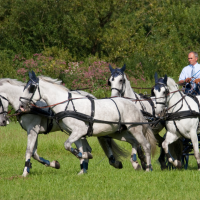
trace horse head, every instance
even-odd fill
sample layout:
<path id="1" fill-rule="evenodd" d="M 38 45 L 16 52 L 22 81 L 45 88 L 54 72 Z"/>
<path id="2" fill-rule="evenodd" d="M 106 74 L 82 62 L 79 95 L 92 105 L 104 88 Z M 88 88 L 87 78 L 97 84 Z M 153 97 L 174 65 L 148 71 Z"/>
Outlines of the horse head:
<path id="1" fill-rule="evenodd" d="M 164 77 L 163 79 L 163 77 L 159 78 L 158 77 L 157 71 L 154 76 L 155 81 L 155 85 L 152 89 L 152 96 L 155 96 L 156 100 L 156 110 L 155 108 L 156 114 L 160 114 L 166 106 L 167 102 L 167 96 L 169 92 L 168 86 L 167 83 L 168 78 L 166 74 Z"/>
<path id="2" fill-rule="evenodd" d="M 111 90 L 112 92 L 111 96 L 123 96 L 124 92 L 125 92 L 124 89 L 125 81 L 126 81 L 124 72 L 126 68 L 126 67 L 125 63 L 121 69 L 117 68 L 113 69 L 111 65 L 109 63 L 109 68 L 111 72 L 111 76 L 108 80 L 108 85 L 111 86 Z"/>

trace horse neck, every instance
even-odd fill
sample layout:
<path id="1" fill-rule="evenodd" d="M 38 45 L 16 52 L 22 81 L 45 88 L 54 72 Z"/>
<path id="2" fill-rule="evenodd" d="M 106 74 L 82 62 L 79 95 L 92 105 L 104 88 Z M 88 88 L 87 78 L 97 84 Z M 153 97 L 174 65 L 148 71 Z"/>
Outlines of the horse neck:
<path id="1" fill-rule="evenodd" d="M 176 89 L 175 89 L 172 91 L 172 90 L 168 92 L 174 92 L 175 93 L 171 93 L 169 96 L 169 99 L 167 105 L 168 103 L 168 107 L 172 107 L 169 111 L 175 112 L 176 111 L 181 108 L 182 102 L 183 101 L 180 101 L 181 100 L 182 96 L 180 92 L 179 91 L 175 92 L 174 91 L 178 90 Z M 178 102 L 178 101 L 180 102 L 178 103 L 176 102 Z M 176 103 L 177 103 L 177 105 L 175 105 Z"/>
<path id="2" fill-rule="evenodd" d="M 140 100 L 140 96 L 136 93 L 134 91 L 131 86 L 129 81 L 127 80 L 129 79 L 126 79 L 125 86 L 125 91 L 124 96 L 127 97 L 132 98 L 136 99 L 134 98 L 139 98 Z"/>
<path id="3" fill-rule="evenodd" d="M 62 104 L 59 104 L 60 103 L 64 101 L 68 100 L 68 98 L 69 92 L 63 88 L 59 85 L 47 82 L 47 81 L 40 80 L 39 85 L 40 94 L 42 99 L 49 105 L 51 105 L 58 104 L 58 105 L 52 107 L 52 108 L 56 113 L 64 110 L 66 106 L 67 102 Z M 73 98 L 77 98 L 82 97 L 84 96 L 77 94 L 73 94 Z"/>
<path id="4" fill-rule="evenodd" d="M 22 96 L 23 92 L 23 88 L 24 88 L 23 86 L 19 86 L 13 85 L 9 83 L 6 83 L 2 86 L 0 86 L 0 92 L 5 93 L 7 96 L 7 98 L 9 102 L 15 110 L 18 110 L 19 106 L 19 98 Z"/>

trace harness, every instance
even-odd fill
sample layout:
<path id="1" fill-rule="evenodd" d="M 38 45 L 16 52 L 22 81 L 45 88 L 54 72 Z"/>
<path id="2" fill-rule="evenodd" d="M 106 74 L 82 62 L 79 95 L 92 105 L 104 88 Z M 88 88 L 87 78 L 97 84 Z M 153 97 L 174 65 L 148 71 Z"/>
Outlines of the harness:
<path id="1" fill-rule="evenodd" d="M 144 98 L 148 101 L 152 108 L 152 111 L 153 115 L 150 113 L 146 111 L 146 107 L 144 105 L 140 100 L 135 92 L 133 90 L 136 100 L 139 101 L 140 105 L 142 109 L 141 111 L 143 115 L 149 123 L 150 122 L 157 120 L 158 118 L 155 117 L 155 111 L 154 104 L 151 98 L 148 97 L 141 94 L 140 96 L 143 98 Z M 119 92 L 120 96 L 120 97 L 124 97 L 125 89 L 124 87 L 125 83 L 124 72 L 120 69 L 116 69 L 118 68 L 114 69 L 113 69 L 111 73 L 111 76 L 108 80 L 108 85 L 111 86 L 111 84 L 110 79 L 112 76 L 112 81 L 114 81 L 114 78 L 120 75 L 122 76 L 122 87 L 121 89 L 115 88 L 111 88 L 111 92 L 113 90 L 117 90 Z"/>
<path id="2" fill-rule="evenodd" d="M 75 110 L 66 110 L 69 104 L 69 102 L 72 102 L 73 105 L 73 99 L 69 99 L 63 102 L 68 102 L 68 103 L 65 110 L 58 113 L 52 116 L 46 116 L 45 114 L 45 117 L 47 117 L 51 119 L 55 119 L 56 123 L 58 124 L 60 120 L 61 120 L 66 117 L 71 117 L 88 123 L 89 124 L 87 134 L 89 136 L 91 136 L 93 131 L 93 123 L 99 123 L 114 124 L 118 124 L 118 131 L 120 131 L 122 125 L 127 125 L 127 124 L 135 126 L 139 125 L 148 124 L 153 124 L 158 122 L 158 120 L 153 122 L 121 122 L 121 116 L 118 108 L 116 103 L 113 99 L 109 98 L 111 100 L 115 103 L 117 109 L 119 114 L 119 121 L 117 122 L 110 121 L 100 120 L 94 118 L 95 108 L 94 100 L 92 97 L 88 96 L 87 97 L 91 102 L 91 115 L 87 115 L 76 111 L 74 105 L 73 108 Z M 28 99 L 29 102 L 32 102 L 32 99 Z M 69 93 L 68 98 L 72 96 Z M 36 107 L 38 107 L 33 104 L 31 105 Z M 34 95 L 30 96 L 33 98 Z M 38 86 L 39 85 L 35 86 L 38 87 Z M 33 90 L 36 91 L 36 90 L 37 89 Z M 63 131 L 62 128 L 61 131 Z M 57 105 L 60 103 L 56 104 Z M 23 99 L 25 99 L 24 97 Z M 62 101 L 61 103 L 63 103 Z"/>
<path id="3" fill-rule="evenodd" d="M 66 117 L 71 117 L 88 123 L 89 124 L 87 133 L 88 133 L 89 136 L 91 136 L 93 131 L 93 123 L 99 123 L 114 124 L 118 124 L 118 131 L 120 130 L 121 126 L 121 125 L 125 125 L 129 124 L 134 126 L 146 124 L 153 124 L 158 123 L 159 120 L 152 122 L 121 122 L 121 116 L 119 110 L 115 101 L 111 98 L 111 99 L 115 104 L 118 111 L 119 116 L 119 120 L 118 122 L 99 120 L 94 118 L 95 108 L 94 99 L 90 98 L 92 97 L 86 97 L 90 100 L 91 104 L 91 115 L 87 115 L 76 111 L 73 102 L 74 99 L 70 98 L 71 96 L 72 95 L 68 93 L 68 100 L 49 106 L 44 106 L 46 107 L 50 107 L 58 105 L 64 103 L 68 102 L 67 103 L 65 110 L 58 113 L 53 116 L 47 116 L 51 119 L 52 117 L 58 124 L 59 126 L 59 120 L 60 120 Z M 27 104 L 28 107 L 32 106 L 37 107 L 35 104 L 31 104 L 30 102 L 33 102 L 33 97 L 37 89 L 41 99 L 41 96 L 39 86 L 39 80 L 35 75 L 34 73 L 29 73 L 29 77 L 30 79 L 24 89 L 26 89 L 29 85 L 29 92 L 32 93 L 31 97 L 30 99 L 22 97 L 20 97 L 20 102 L 21 100 L 23 105 L 24 104 L 22 100 L 23 99 L 24 99 L 29 102 Z M 71 101 L 73 108 L 73 110 L 67 110 L 68 106 Z M 41 108 L 45 108 L 43 107 L 38 107 Z M 63 131 L 62 128 L 61 131 Z"/>
<path id="4" fill-rule="evenodd" d="M 17 119 L 19 122 L 22 128 L 25 130 L 21 123 L 20 123 L 20 119 L 22 115 L 26 114 L 30 114 L 39 115 L 39 116 L 47 118 L 47 130 L 42 134 L 47 134 L 52 131 L 53 125 L 54 113 L 50 108 L 46 111 L 47 110 L 36 107 L 31 107 L 31 110 L 28 112 L 22 112 L 19 110 L 18 110 L 15 112 L 19 115 L 15 115 L 17 116 Z"/>
<path id="5" fill-rule="evenodd" d="M 153 114 L 152 115 L 151 114 L 145 111 L 144 110 L 140 111 L 142 112 L 145 117 L 146 115 L 149 116 L 149 114 L 150 114 L 152 116 L 156 117 L 155 116 L 155 109 L 154 104 L 151 98 L 145 95 L 141 94 L 139 94 L 141 98 L 142 98 L 148 101 L 152 108 L 152 112 Z"/>

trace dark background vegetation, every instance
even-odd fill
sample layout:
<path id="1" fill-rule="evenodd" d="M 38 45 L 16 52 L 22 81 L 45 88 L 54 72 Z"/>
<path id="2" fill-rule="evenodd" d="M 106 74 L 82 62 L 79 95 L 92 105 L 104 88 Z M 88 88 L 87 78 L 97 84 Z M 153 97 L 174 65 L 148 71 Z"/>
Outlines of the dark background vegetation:
<path id="1" fill-rule="evenodd" d="M 29 0 L 0 0 L 0 77 L 4 77 L 17 78 L 25 81 L 29 70 L 36 70 L 38 74 L 48 75 L 55 78 L 60 78 L 71 81 L 75 79 L 76 69 L 72 73 L 70 67 L 74 67 L 78 61 L 78 69 L 81 65 L 89 73 L 89 66 L 101 68 L 96 62 L 105 62 L 102 68 L 104 74 L 106 70 L 108 63 L 112 63 L 114 67 L 121 67 L 126 62 L 127 68 L 132 72 L 131 76 L 137 79 L 144 75 L 146 81 L 151 81 L 156 70 L 161 77 L 165 74 L 177 80 L 182 68 L 187 65 L 187 55 L 189 51 L 197 51 L 199 54 L 200 40 L 200 1 L 194 0 L 143 0 L 141 1 L 135 0 Z M 38 55 L 43 56 L 42 60 L 38 59 Z M 27 62 L 32 63 L 27 66 Z"/>

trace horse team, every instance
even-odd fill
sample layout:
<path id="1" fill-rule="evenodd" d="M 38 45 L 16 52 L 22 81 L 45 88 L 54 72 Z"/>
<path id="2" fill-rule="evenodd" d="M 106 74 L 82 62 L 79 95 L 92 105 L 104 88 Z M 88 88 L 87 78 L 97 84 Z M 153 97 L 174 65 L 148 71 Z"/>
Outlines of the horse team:
<path id="1" fill-rule="evenodd" d="M 179 90 L 177 85 L 174 80 L 166 76 L 159 79 L 155 74 L 155 85 L 152 90 L 152 98 L 142 97 L 134 92 L 124 72 L 126 67 L 125 65 L 120 69 L 113 69 L 110 65 L 111 76 L 108 80 L 108 83 L 111 87 L 111 98 L 101 99 L 97 99 L 89 93 L 82 91 L 71 91 L 63 86 L 59 80 L 48 77 L 42 76 L 37 77 L 34 72 L 29 73 L 29 80 L 26 84 L 16 80 L 10 79 L 0 79 L 0 125 L 5 126 L 7 122 L 8 103 L 10 103 L 17 112 L 20 125 L 27 131 L 27 145 L 24 170 L 22 176 L 26 177 L 32 168 L 31 157 L 44 165 L 59 169 L 61 164 L 56 160 L 50 161 L 39 156 L 37 152 L 38 138 L 39 133 L 47 133 L 62 130 L 70 134 L 64 145 L 65 149 L 75 155 L 79 160 L 81 169 L 79 174 L 87 173 L 89 160 L 92 158 L 91 149 L 86 138 L 88 136 L 96 136 L 109 161 L 109 164 L 116 168 L 123 168 L 121 158 L 129 155 L 120 146 L 115 143 L 113 139 L 128 142 L 132 148 L 130 161 L 134 169 L 138 170 L 142 168 L 147 171 L 152 171 L 151 157 L 155 152 L 156 144 L 163 147 L 162 153 L 159 159 L 162 169 L 166 168 L 165 156 L 176 168 L 181 168 L 180 156 L 182 152 L 179 138 L 183 137 L 191 139 L 193 145 L 194 153 L 198 166 L 200 170 L 200 160 L 197 133 L 199 121 L 199 109 L 198 102 L 190 96 L 184 94 Z M 160 137 L 159 132 L 165 127 L 167 129 L 166 138 Z M 141 166 L 137 160 L 137 153 L 141 162 Z M 75 142 L 76 148 L 72 148 L 71 144 Z M 162 116 L 162 119 L 157 116 Z"/>

